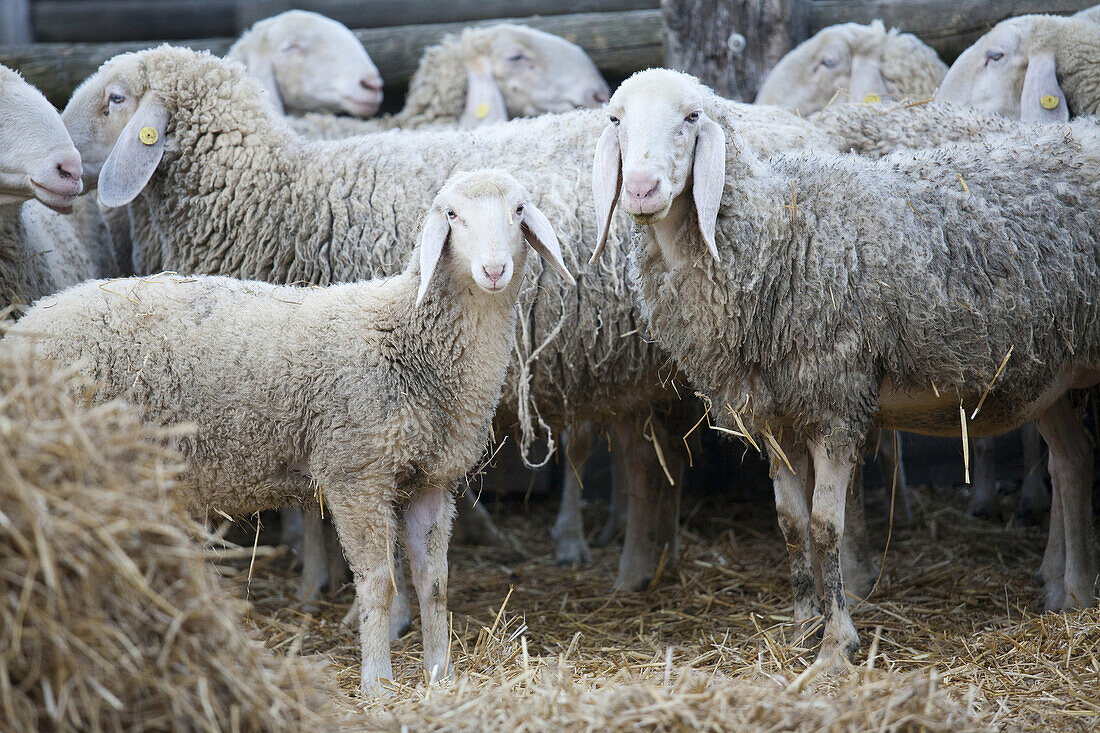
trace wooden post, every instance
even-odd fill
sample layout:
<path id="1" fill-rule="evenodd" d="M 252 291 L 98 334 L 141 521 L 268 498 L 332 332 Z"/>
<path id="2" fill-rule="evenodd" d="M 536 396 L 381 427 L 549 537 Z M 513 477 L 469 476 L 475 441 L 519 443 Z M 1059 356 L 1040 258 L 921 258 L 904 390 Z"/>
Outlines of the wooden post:
<path id="1" fill-rule="evenodd" d="M 793 46 L 806 37 L 809 0 L 661 0 L 662 35 L 668 66 L 694 75 L 723 96 L 742 101 L 751 102 L 768 70 Z"/>
<path id="2" fill-rule="evenodd" d="M 0 43 L 7 44 L 24 44 L 33 42 L 33 36 L 31 28 L 29 0 L 0 0 Z"/>

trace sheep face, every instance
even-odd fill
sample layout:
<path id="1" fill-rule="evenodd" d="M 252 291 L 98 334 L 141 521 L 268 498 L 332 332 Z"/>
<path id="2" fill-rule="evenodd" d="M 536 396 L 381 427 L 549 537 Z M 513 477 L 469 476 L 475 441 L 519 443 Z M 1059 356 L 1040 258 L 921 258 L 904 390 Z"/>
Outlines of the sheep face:
<path id="1" fill-rule="evenodd" d="M 82 161 L 57 112 L 39 92 L 13 71 L 0 66 L 0 186 L 0 204 L 14 203 L 34 198 L 56 210 L 67 211 L 73 200 L 82 190 Z"/>
<path id="2" fill-rule="evenodd" d="M 797 110 L 804 116 L 824 108 L 839 90 L 846 90 L 850 98 L 863 101 L 870 95 L 884 95 L 888 92 L 881 72 L 882 56 L 886 35 L 881 20 L 868 25 L 849 23 L 827 27 L 786 55 L 767 76 L 755 101 L 759 104 L 769 104 Z"/>
<path id="3" fill-rule="evenodd" d="M 1000 23 L 959 56 L 948 72 L 936 96 L 936 101 L 977 108 L 984 111 L 1035 122 L 1068 120 L 1068 110 L 1065 96 L 1058 82 L 1054 51 L 1051 45 L 1051 37 L 1037 32 L 1039 22 L 1047 23 L 1045 19 L 1022 17 Z"/>
<path id="4" fill-rule="evenodd" d="M 276 106 L 283 112 L 320 112 L 343 113 L 367 118 L 377 113 L 383 98 L 382 77 L 366 50 L 353 32 L 339 22 L 313 12 L 294 10 L 258 22 L 230 50 L 226 57 L 243 62 L 250 73 L 262 82 Z"/>
<path id="5" fill-rule="evenodd" d="M 565 112 L 578 107 L 597 107 L 607 102 L 610 90 L 594 63 L 581 47 L 557 36 L 529 28 L 505 25 L 494 28 L 486 52 L 470 66 L 471 73 L 477 73 L 477 63 L 486 64 L 506 104 L 508 117 L 533 116 L 549 112 Z"/>
<path id="6" fill-rule="evenodd" d="M 621 85 L 608 104 L 609 123 L 598 141 L 593 171 L 593 189 L 602 233 L 593 260 L 598 256 L 606 239 L 612 211 L 622 189 L 621 205 L 638 224 L 647 225 L 662 221 L 668 214 L 673 203 L 691 185 L 691 193 L 699 218 L 700 229 L 713 256 L 717 257 L 713 234 L 725 174 L 725 136 L 721 127 L 707 116 L 705 109 L 709 91 L 693 77 L 669 70 L 656 69 L 638 73 Z"/>
<path id="7" fill-rule="evenodd" d="M 446 277 L 456 284 L 472 281 L 483 291 L 491 294 L 506 293 L 515 298 L 521 279 L 514 274 L 523 271 L 526 261 L 525 240 L 572 284 L 572 278 L 566 270 L 555 234 L 547 219 L 533 203 L 524 188 L 508 173 L 495 170 L 483 170 L 452 177 L 436 196 L 426 217 L 422 235 L 420 252 L 421 280 L 417 301 L 424 297 L 434 273 L 441 263 Z M 450 257 L 441 257 L 446 245 Z"/>

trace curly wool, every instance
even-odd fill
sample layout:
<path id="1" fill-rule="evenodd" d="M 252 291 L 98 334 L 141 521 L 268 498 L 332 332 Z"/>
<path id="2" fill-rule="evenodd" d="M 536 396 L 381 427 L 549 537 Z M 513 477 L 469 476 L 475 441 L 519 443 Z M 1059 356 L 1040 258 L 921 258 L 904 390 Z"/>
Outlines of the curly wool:
<path id="1" fill-rule="evenodd" d="M 1002 430 L 1026 404 L 1040 397 L 1064 371 L 1100 360 L 1100 306 L 1091 295 L 1100 287 L 1100 210 L 1095 200 L 1100 182 L 1096 127 L 1082 125 L 1023 129 L 1016 139 L 896 153 L 877 161 L 816 151 L 786 154 L 763 162 L 735 143 L 727 146 L 727 176 L 716 236 L 722 264 L 709 260 L 698 236 L 679 242 L 691 256 L 689 264 L 670 269 L 648 232 L 635 237 L 630 275 L 653 333 L 682 363 L 689 379 L 709 397 L 720 420 L 736 428 L 728 406 L 756 433 L 792 426 L 803 435 L 821 435 L 837 450 L 860 442 L 872 424 L 944 435 L 958 435 L 960 401 L 971 410 L 1011 347 L 1013 354 L 970 429 L 976 435 Z M 942 394 L 937 407 L 914 415 L 878 413 L 880 389 L 887 383 L 902 394 Z M 790 199 L 792 181 L 798 213 L 782 206 Z"/>
<path id="2" fill-rule="evenodd" d="M 602 111 L 588 110 L 515 121 L 473 131 L 388 132 L 347 141 L 310 143 L 293 134 L 264 104 L 258 86 L 235 64 L 183 49 L 162 48 L 109 62 L 101 73 L 120 63 L 133 64 L 169 110 L 168 136 L 175 141 L 142 195 L 130 205 L 138 260 L 145 272 L 209 273 L 276 282 L 328 283 L 363 279 L 396 272 L 417 240 L 422 213 L 453 170 L 490 166 L 509 168 L 553 225 L 578 286 L 570 287 L 531 257 L 522 291 L 514 357 L 501 403 L 505 415 L 519 415 L 525 447 L 531 446 L 537 430 L 548 434 L 585 419 L 602 423 L 616 415 L 648 410 L 650 404 L 675 394 L 664 386 L 673 371 L 663 350 L 646 338 L 625 281 L 628 224 L 623 217 L 614 221 L 607 255 L 597 267 L 586 264 L 598 234 L 588 184 L 595 144 L 606 121 Z M 752 143 L 768 150 L 826 141 L 820 132 L 794 115 L 713 97 L 714 115 L 743 122 Z"/>

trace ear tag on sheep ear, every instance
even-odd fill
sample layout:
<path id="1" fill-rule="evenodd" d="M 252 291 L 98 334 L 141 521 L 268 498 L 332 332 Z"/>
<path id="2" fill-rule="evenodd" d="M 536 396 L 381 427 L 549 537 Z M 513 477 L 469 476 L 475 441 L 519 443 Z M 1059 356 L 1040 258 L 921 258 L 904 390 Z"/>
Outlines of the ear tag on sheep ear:
<path id="1" fill-rule="evenodd" d="M 865 104 L 873 104 L 881 102 L 881 98 L 879 94 L 872 92 L 866 94 L 863 98 L 862 102 Z"/>
<path id="2" fill-rule="evenodd" d="M 1058 107 L 1060 99 L 1053 95 L 1046 95 L 1040 98 L 1040 103 L 1043 108 L 1047 110 L 1053 110 Z"/>
<path id="3" fill-rule="evenodd" d="M 159 133 L 154 127 L 146 126 L 140 129 L 138 136 L 139 140 L 145 145 L 148 146 L 154 145 L 159 139 Z"/>
<path id="4" fill-rule="evenodd" d="M 488 103 L 483 102 L 478 104 L 475 111 L 475 116 L 479 119 L 484 119 L 488 116 L 490 111 L 490 107 Z"/>

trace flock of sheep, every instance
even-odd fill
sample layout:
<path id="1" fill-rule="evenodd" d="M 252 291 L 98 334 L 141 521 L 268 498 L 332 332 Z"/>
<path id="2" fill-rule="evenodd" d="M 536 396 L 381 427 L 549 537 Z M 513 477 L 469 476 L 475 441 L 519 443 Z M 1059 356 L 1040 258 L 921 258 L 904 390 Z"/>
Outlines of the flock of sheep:
<path id="1" fill-rule="evenodd" d="M 702 421 L 769 454 L 779 521 L 789 550 L 796 621 L 810 631 L 823 621 L 819 661 L 830 665 L 859 646 L 845 599 L 870 585 L 858 471 L 876 428 L 978 439 L 1033 422 L 1048 445 L 1052 491 L 1049 541 L 1040 571 L 1048 610 L 1093 604 L 1097 572 L 1091 510 L 1092 444 L 1081 423 L 1081 390 L 1100 380 L 1100 126 L 1100 23 L 1081 17 L 1024 16 L 1000 23 L 948 68 L 918 38 L 873 24 L 828 27 L 789 53 L 768 76 L 754 105 L 726 101 L 688 75 L 660 68 L 637 73 L 612 94 L 585 52 L 560 38 L 510 24 L 468 30 L 426 51 L 401 112 L 377 119 L 383 79 L 352 32 L 320 15 L 294 11 L 257 23 L 223 59 L 170 45 L 115 57 L 77 89 L 61 115 L 14 72 L 0 67 L 0 298 L 13 318 L 2 345 L 26 358 L 78 364 L 99 386 L 94 399 L 120 398 L 146 407 L 149 420 L 197 426 L 179 445 L 191 466 L 182 489 L 194 510 L 233 514 L 323 504 L 354 577 L 364 694 L 379 694 L 392 674 L 388 642 L 408 624 L 399 537 L 421 607 L 425 668 L 432 679 L 448 675 L 447 548 L 455 515 L 454 490 L 477 464 L 495 431 L 517 429 L 524 460 L 540 466 L 560 447 L 570 464 L 554 534 L 559 562 L 587 561 L 578 479 L 599 431 L 611 439 L 616 513 L 626 534 L 615 587 L 634 590 L 650 582 L 663 550 L 675 553 L 683 459 L 674 445 Z M 320 514 L 303 516 L 304 598 L 315 597 L 328 573 Z M 975 462 L 976 496 L 990 502 L 991 467 Z M 1042 503 L 1043 484 L 1033 480 L 1030 501 Z"/>

